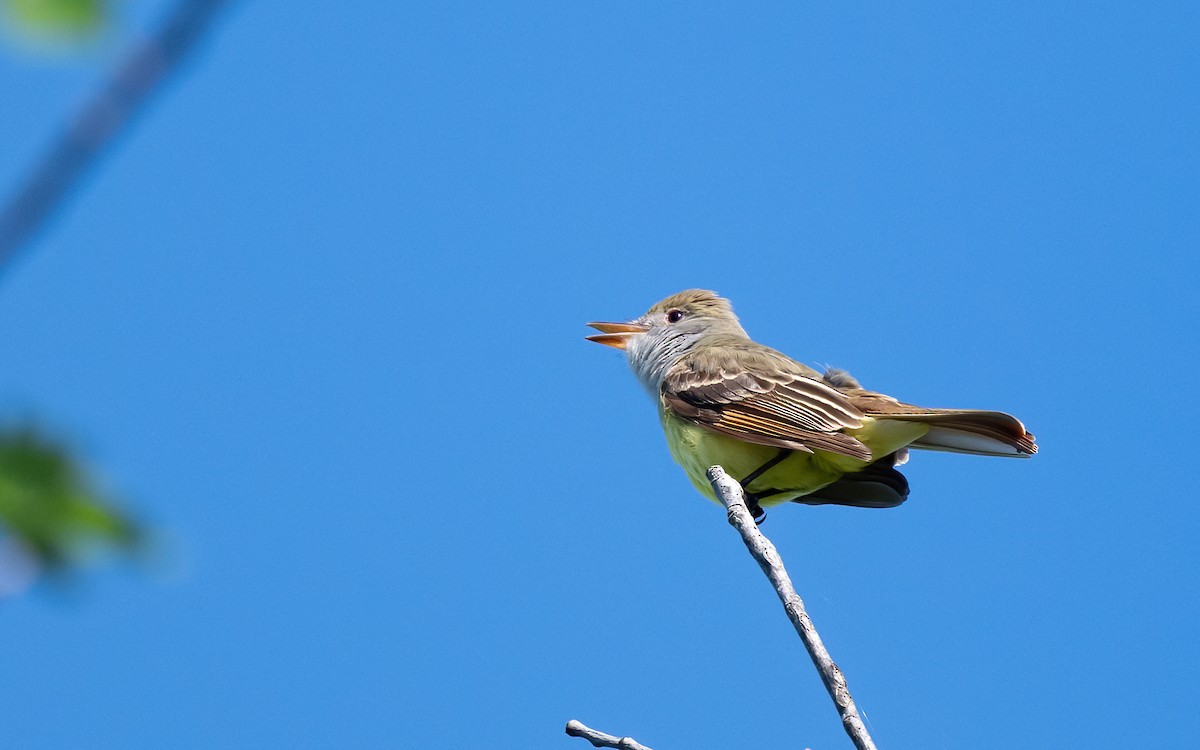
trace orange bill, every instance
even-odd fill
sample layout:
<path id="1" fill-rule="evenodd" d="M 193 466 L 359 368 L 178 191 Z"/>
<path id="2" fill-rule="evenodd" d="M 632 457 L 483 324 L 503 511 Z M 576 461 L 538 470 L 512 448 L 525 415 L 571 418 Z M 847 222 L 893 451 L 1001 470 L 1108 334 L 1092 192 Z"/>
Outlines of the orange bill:
<path id="1" fill-rule="evenodd" d="M 592 322 L 587 325 L 601 332 L 602 334 L 587 336 L 587 340 L 623 350 L 627 347 L 629 339 L 633 336 L 648 331 L 649 327 L 645 325 L 633 323 L 601 322 Z"/>

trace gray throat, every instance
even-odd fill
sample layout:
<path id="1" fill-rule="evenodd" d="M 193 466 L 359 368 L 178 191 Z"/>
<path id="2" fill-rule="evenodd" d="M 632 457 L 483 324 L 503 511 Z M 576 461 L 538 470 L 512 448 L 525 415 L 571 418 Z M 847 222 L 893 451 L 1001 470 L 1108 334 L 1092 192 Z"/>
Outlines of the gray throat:
<path id="1" fill-rule="evenodd" d="M 657 338 L 641 337 L 633 342 L 628 351 L 629 364 L 638 380 L 651 396 L 657 398 L 660 392 L 662 382 L 667 372 L 696 344 L 700 337 L 694 334 L 682 334 Z"/>

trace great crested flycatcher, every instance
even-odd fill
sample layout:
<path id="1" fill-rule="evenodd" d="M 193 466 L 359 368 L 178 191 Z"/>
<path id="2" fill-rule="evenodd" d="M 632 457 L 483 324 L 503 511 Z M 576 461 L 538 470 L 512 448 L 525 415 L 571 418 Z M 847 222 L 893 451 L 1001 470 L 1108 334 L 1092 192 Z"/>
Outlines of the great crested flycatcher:
<path id="1" fill-rule="evenodd" d="M 702 495 L 715 499 L 705 471 L 715 463 L 740 480 L 752 510 L 761 522 L 762 507 L 787 502 L 893 508 L 908 499 L 908 480 L 894 468 L 908 460 L 908 447 L 991 456 L 1027 457 L 1038 451 L 1033 438 L 1020 421 L 1004 412 L 917 407 L 865 389 L 845 371 L 831 369 L 821 373 L 748 338 L 727 300 L 710 291 L 690 289 L 666 298 L 629 323 L 588 323 L 602 333 L 587 339 L 625 351 L 634 374 L 656 400 L 670 451 Z"/>

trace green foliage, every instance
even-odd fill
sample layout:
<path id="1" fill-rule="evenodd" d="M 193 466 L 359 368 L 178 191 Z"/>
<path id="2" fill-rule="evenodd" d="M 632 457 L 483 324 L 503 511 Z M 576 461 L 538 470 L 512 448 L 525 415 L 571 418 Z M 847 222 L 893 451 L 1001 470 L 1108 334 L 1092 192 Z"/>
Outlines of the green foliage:
<path id="1" fill-rule="evenodd" d="M 16 25 L 24 30 L 43 35 L 66 36 L 81 36 L 93 33 L 102 28 L 108 16 L 108 4 L 102 0 L 3 0 L 9 16 Z"/>
<path id="2" fill-rule="evenodd" d="M 36 561 L 40 567 L 50 571 L 61 571 L 81 562 L 87 554 L 99 547 L 130 551 L 138 547 L 143 534 L 137 524 L 116 509 L 103 497 L 95 484 L 70 457 L 65 450 L 31 431 L 0 432 L 0 522 L 4 532 L 16 540 Z"/>

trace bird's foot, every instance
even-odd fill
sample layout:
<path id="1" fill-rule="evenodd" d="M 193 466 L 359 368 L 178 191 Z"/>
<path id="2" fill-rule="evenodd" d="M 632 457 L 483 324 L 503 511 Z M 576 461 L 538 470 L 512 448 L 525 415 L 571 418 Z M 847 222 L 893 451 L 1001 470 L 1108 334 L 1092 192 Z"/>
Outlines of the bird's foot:
<path id="1" fill-rule="evenodd" d="M 762 508 L 758 502 L 758 496 L 745 492 L 744 487 L 743 488 L 746 500 L 746 506 L 754 519 L 756 526 L 761 524 L 765 521 L 766 515 L 766 511 Z"/>

